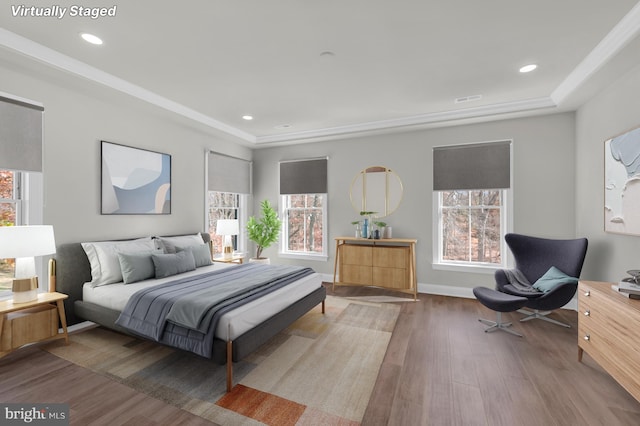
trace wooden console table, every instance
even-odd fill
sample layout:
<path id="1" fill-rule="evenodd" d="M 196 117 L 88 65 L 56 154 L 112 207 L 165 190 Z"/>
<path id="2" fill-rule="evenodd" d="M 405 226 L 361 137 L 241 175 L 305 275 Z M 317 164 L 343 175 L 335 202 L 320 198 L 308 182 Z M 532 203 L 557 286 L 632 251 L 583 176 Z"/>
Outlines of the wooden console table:
<path id="1" fill-rule="evenodd" d="M 334 265 L 334 273 L 333 286 L 338 285 L 363 286 L 372 286 L 384 288 L 411 294 L 417 300 L 416 258 L 415 253 L 416 239 L 369 239 L 349 237 L 336 237 L 336 253 Z"/>
<path id="2" fill-rule="evenodd" d="M 580 281 L 578 292 L 578 360 L 581 362 L 584 350 L 606 371 L 637 400 L 640 401 L 640 330 L 637 326 L 640 322 L 640 300 L 631 299 L 622 294 L 618 294 L 611 287 L 612 283 L 606 282 Z"/>

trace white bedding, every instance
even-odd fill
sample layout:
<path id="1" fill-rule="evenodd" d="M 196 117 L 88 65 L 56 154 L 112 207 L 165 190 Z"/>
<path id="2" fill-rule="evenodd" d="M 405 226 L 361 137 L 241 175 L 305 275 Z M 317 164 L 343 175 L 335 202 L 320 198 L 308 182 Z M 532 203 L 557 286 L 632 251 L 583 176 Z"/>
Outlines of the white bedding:
<path id="1" fill-rule="evenodd" d="M 322 280 L 319 274 L 314 273 L 260 298 L 248 303 L 223 315 L 218 323 L 215 334 L 219 338 L 225 340 L 233 340 L 291 304 L 314 291 L 322 285 Z M 130 297 L 138 290 L 185 277 L 234 266 L 233 264 L 216 263 L 212 265 L 199 268 L 193 271 L 170 277 L 159 279 L 151 279 L 130 284 L 118 283 L 95 287 L 86 282 L 83 287 L 83 300 L 113 310 L 122 311 Z"/>

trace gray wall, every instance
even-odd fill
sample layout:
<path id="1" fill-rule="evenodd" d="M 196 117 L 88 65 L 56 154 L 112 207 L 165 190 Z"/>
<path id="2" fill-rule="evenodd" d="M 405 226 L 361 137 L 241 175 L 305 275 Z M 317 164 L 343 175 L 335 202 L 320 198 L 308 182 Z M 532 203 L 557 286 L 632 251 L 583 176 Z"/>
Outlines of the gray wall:
<path id="1" fill-rule="evenodd" d="M 586 236 L 591 241 L 582 277 L 590 279 L 616 281 L 629 269 L 639 267 L 640 238 L 603 232 L 603 142 L 611 136 L 640 125 L 640 71 L 637 67 L 591 99 L 574 114 L 566 113 L 339 140 L 260 149 L 253 152 L 202 126 L 121 94 L 41 65 L 16 59 L 0 65 L 0 91 L 41 102 L 45 105 L 44 186 L 45 202 L 44 221 L 55 226 L 58 242 L 115 238 L 158 233 L 179 233 L 202 229 L 204 222 L 204 149 L 210 149 L 247 159 L 254 155 L 254 206 L 265 197 L 277 203 L 277 164 L 278 160 L 329 156 L 329 231 L 330 257 L 327 262 L 305 262 L 319 271 L 328 274 L 333 272 L 334 237 L 353 234 L 350 222 L 358 218 L 349 201 L 349 186 L 354 174 L 368 165 L 385 165 L 397 171 L 404 183 L 405 193 L 401 208 L 386 220 L 393 227 L 395 237 L 413 237 L 418 239 L 418 281 L 423 284 L 472 288 L 476 285 L 493 285 L 492 275 L 441 271 L 432 269 L 432 243 L 431 148 L 438 145 L 510 139 L 514 140 L 514 231 L 550 237 Z M 103 216 L 99 214 L 99 143 L 101 139 L 172 154 L 173 167 L 173 214 L 166 216 Z M 269 256 L 277 256 L 275 247 L 267 250 Z"/>
<path id="2" fill-rule="evenodd" d="M 640 268 L 640 237 L 635 236 L 604 233 L 604 141 L 610 138 L 640 125 L 640 65 L 591 99 L 578 110 L 576 116 L 576 137 L 577 141 L 576 162 L 576 189 L 578 209 L 576 215 L 577 233 L 589 237 L 589 248 L 582 276 L 587 279 L 617 282 L 626 275 L 625 271 Z"/>
<path id="3" fill-rule="evenodd" d="M 541 236 L 571 238 L 575 236 L 575 158 L 575 125 L 573 112 L 460 126 L 340 140 L 261 149 L 254 152 L 254 199 L 256 203 L 266 198 L 275 203 L 279 201 L 277 175 L 278 160 L 329 156 L 328 171 L 329 179 L 329 229 L 330 259 L 326 262 L 308 261 L 304 263 L 321 273 L 332 274 L 335 248 L 334 237 L 354 234 L 350 222 L 360 218 L 350 204 L 349 189 L 353 177 L 363 168 L 374 165 L 385 165 L 398 173 L 404 184 L 404 197 L 400 208 L 385 220 L 393 229 L 393 237 L 417 238 L 417 275 L 423 289 L 435 286 L 471 288 L 478 285 L 493 286 L 493 274 L 452 272 L 432 269 L 432 146 L 513 139 L 514 231 Z M 271 257 L 277 257 L 277 247 L 271 247 L 265 253 Z M 278 258 L 278 262 L 302 263 L 296 260 Z"/>
<path id="4" fill-rule="evenodd" d="M 17 61 L 0 65 L 0 91 L 43 103 L 45 108 L 44 143 L 44 223 L 54 225 L 57 243 L 161 234 L 174 234 L 204 230 L 205 217 L 204 208 L 204 178 L 205 148 L 248 159 L 252 158 L 250 150 L 227 141 L 194 123 L 127 96 L 41 65 L 22 64 Z M 172 215 L 109 216 L 100 214 L 100 139 L 108 141 L 172 154 Z"/>

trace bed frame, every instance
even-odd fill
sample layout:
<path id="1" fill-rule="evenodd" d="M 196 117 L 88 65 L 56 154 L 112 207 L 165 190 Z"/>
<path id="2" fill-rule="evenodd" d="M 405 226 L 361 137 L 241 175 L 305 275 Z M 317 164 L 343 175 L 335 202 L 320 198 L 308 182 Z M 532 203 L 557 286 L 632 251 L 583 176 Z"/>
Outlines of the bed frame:
<path id="1" fill-rule="evenodd" d="M 131 334 L 128 330 L 115 324 L 120 312 L 89 303 L 82 300 L 82 288 L 84 283 L 91 281 L 91 270 L 89 261 L 80 243 L 67 243 L 57 247 L 53 268 L 55 272 L 55 288 L 51 289 L 70 296 L 64 301 L 68 326 L 88 320 L 108 328 L 127 334 Z M 325 312 L 326 289 L 323 286 L 299 300 L 232 341 L 225 341 L 215 337 L 212 358 L 216 363 L 227 366 L 227 392 L 233 387 L 233 362 L 238 362 L 287 327 L 296 320 L 319 304 L 321 304 L 322 313 Z M 204 240 L 207 244 L 211 241 L 209 234 L 201 233 Z"/>

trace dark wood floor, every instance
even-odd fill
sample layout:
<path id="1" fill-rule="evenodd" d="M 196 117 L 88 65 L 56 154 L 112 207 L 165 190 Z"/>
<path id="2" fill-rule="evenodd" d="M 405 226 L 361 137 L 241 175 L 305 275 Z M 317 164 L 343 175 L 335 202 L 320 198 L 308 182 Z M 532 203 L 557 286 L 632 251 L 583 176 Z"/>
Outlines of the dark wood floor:
<path id="1" fill-rule="evenodd" d="M 503 332 L 483 333 L 484 325 L 477 321 L 478 317 L 492 318 L 496 315 L 474 300 L 421 294 L 418 302 L 401 302 L 402 309 L 362 425 L 559 425 L 640 425 L 640 405 L 586 354 L 582 363 L 577 363 L 577 312 L 564 310 L 553 313 L 554 317 L 573 326 L 567 329 L 537 320 L 513 325 L 524 335 L 523 339 Z M 134 391 L 125 386 L 39 350 L 37 346 L 27 348 L 0 359 L 0 402 L 72 402 L 72 425 L 211 425 L 207 421 Z M 403 296 L 379 289 L 338 287 L 334 294 L 328 286 L 329 293 L 343 296 L 380 295 Z M 506 318 L 517 319 L 520 314 L 505 314 Z"/>
<path id="2" fill-rule="evenodd" d="M 521 338 L 501 331 L 484 333 L 485 326 L 476 320 L 480 317 L 495 320 L 495 312 L 489 310 L 475 300 L 420 294 L 418 302 L 404 303 L 362 424 L 367 425 L 481 425 L 497 426 L 528 425 L 640 425 L 640 404 L 621 387 L 588 356 L 584 356 L 582 364 L 577 361 L 577 312 L 561 309 L 550 316 L 573 326 L 565 328 L 539 320 L 520 323 L 521 314 L 503 314 L 503 318 L 515 321 L 513 328 L 525 336 Z M 336 287 L 335 295 L 380 294 L 380 289 Z"/>
<path id="3" fill-rule="evenodd" d="M 90 425 L 121 426 L 160 426 L 169 425 L 210 426 L 212 423 L 190 413 L 134 390 L 113 380 L 71 363 L 39 349 L 36 344 L 9 354 L 0 360 L 0 403 L 68 403 L 70 407 L 70 424 L 81 426 Z"/>

